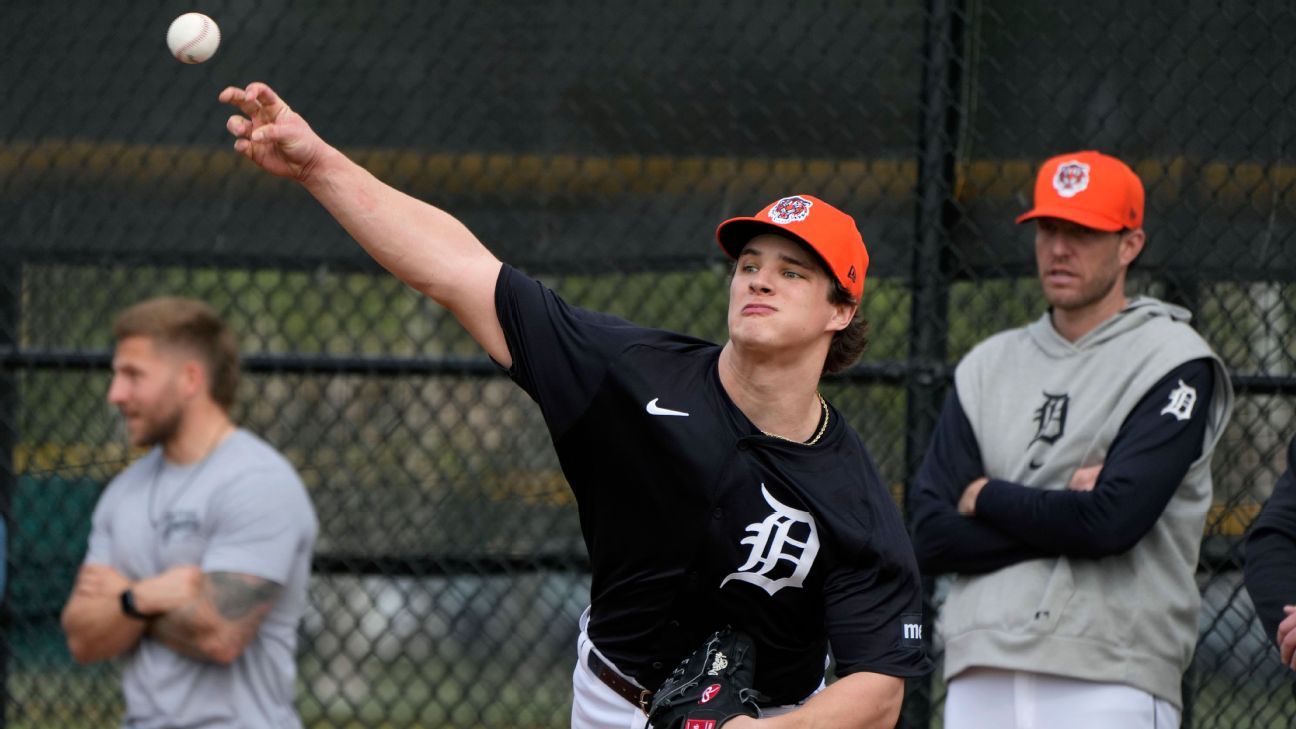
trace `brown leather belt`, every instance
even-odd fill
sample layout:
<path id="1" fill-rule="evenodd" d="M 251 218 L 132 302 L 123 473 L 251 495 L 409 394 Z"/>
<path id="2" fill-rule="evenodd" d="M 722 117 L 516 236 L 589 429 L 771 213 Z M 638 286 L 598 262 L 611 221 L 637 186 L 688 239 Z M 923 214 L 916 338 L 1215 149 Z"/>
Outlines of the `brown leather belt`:
<path id="1" fill-rule="evenodd" d="M 654 693 L 635 684 L 623 677 L 591 650 L 588 655 L 587 664 L 588 668 L 607 686 L 646 714 Z"/>

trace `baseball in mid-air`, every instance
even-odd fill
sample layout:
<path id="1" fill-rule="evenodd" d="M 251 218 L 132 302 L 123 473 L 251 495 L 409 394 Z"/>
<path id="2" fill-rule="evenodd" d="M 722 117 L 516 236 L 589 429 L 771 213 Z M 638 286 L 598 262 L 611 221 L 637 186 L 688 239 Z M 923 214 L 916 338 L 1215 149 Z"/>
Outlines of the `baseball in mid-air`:
<path id="1" fill-rule="evenodd" d="M 195 12 L 181 14 L 172 22 L 167 33 L 167 44 L 173 56 L 182 62 L 190 64 L 202 63 L 214 55 L 220 43 L 220 31 L 215 22 L 208 16 Z"/>

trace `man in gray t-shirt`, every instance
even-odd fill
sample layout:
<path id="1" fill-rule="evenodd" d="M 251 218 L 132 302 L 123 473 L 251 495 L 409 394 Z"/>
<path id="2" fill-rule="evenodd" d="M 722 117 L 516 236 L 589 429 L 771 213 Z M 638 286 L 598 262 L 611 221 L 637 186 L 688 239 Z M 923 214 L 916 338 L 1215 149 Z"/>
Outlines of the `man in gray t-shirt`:
<path id="1" fill-rule="evenodd" d="M 184 299 L 154 299 L 125 310 L 113 328 L 117 343 L 108 400 L 123 413 L 132 445 L 153 448 L 110 482 L 95 509 L 87 554 L 62 617 L 72 655 L 83 664 L 123 656 L 123 688 L 127 709 L 123 725 L 135 729 L 198 727 L 295 728 L 301 725 L 293 706 L 297 626 L 306 607 L 310 562 L 318 526 L 306 489 L 286 459 L 258 437 L 235 426 L 227 414 L 237 385 L 238 355 L 228 329 L 205 304 Z"/>

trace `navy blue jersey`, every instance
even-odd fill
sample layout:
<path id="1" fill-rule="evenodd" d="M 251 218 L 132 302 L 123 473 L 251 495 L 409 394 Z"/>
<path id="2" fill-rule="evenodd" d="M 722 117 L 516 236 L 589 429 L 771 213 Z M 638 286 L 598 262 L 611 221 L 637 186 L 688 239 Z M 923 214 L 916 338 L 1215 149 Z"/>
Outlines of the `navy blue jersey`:
<path id="1" fill-rule="evenodd" d="M 644 686 L 653 688 L 712 631 L 728 623 L 751 634 L 757 643 L 756 688 L 779 704 L 801 700 L 822 681 L 829 646 L 840 676 L 865 670 L 902 677 L 923 675 L 931 669 L 920 641 L 922 597 L 916 562 L 899 514 L 859 436 L 830 408 L 826 432 L 813 446 L 763 435 L 728 398 L 718 377 L 719 345 L 671 332 L 638 327 L 618 318 L 571 307 L 550 290 L 506 265 L 497 283 L 496 307 L 514 364 L 508 374 L 539 404 L 567 479 L 575 495 L 592 568 L 590 637 L 602 653 Z"/>
<path id="2" fill-rule="evenodd" d="M 1257 614 L 1270 641 L 1276 640 L 1278 626 L 1285 617 L 1283 605 L 1296 604 L 1296 474 L 1296 439 L 1292 439 L 1287 451 L 1287 468 L 1274 486 L 1272 493 L 1249 531 L 1245 546 L 1245 579 L 1247 589 L 1255 605 Z"/>

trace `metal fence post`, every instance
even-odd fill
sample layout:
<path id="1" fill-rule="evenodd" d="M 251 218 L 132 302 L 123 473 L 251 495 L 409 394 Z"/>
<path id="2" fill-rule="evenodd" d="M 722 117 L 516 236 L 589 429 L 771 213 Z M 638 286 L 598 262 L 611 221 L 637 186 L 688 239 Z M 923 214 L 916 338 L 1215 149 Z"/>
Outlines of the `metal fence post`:
<path id="1" fill-rule="evenodd" d="M 906 387 L 906 484 L 911 482 L 920 465 L 939 412 L 945 385 L 943 374 L 947 351 L 949 286 L 951 274 L 949 243 L 951 229 L 960 215 L 953 201 L 958 133 L 962 113 L 960 91 L 964 60 L 963 47 L 965 0 L 928 0 L 923 53 L 924 60 L 918 152 L 917 199 L 912 271 L 911 326 L 909 344 L 910 371 Z M 929 727 L 933 710 L 932 681 L 924 697 L 911 693 L 902 712 L 901 727 Z M 924 610 L 924 631 L 930 646 L 932 631 L 932 611 Z M 931 583 L 927 580 L 926 597 L 930 601 Z"/>
<path id="2" fill-rule="evenodd" d="M 10 654 L 11 622 L 7 596 L 11 582 L 8 565 L 13 532 L 12 499 L 17 479 L 14 460 L 14 449 L 17 442 L 18 420 L 18 384 L 13 367 L 0 365 L 0 515 L 5 527 L 0 538 L 5 540 L 0 570 L 4 570 L 4 588 L 0 595 L 0 729 L 7 726 L 7 713 L 10 703 L 8 691 L 8 673 Z M 16 352 L 20 342 L 20 320 L 22 265 L 17 253 L 2 255 L 8 262 L 0 275 L 0 352 Z"/>

